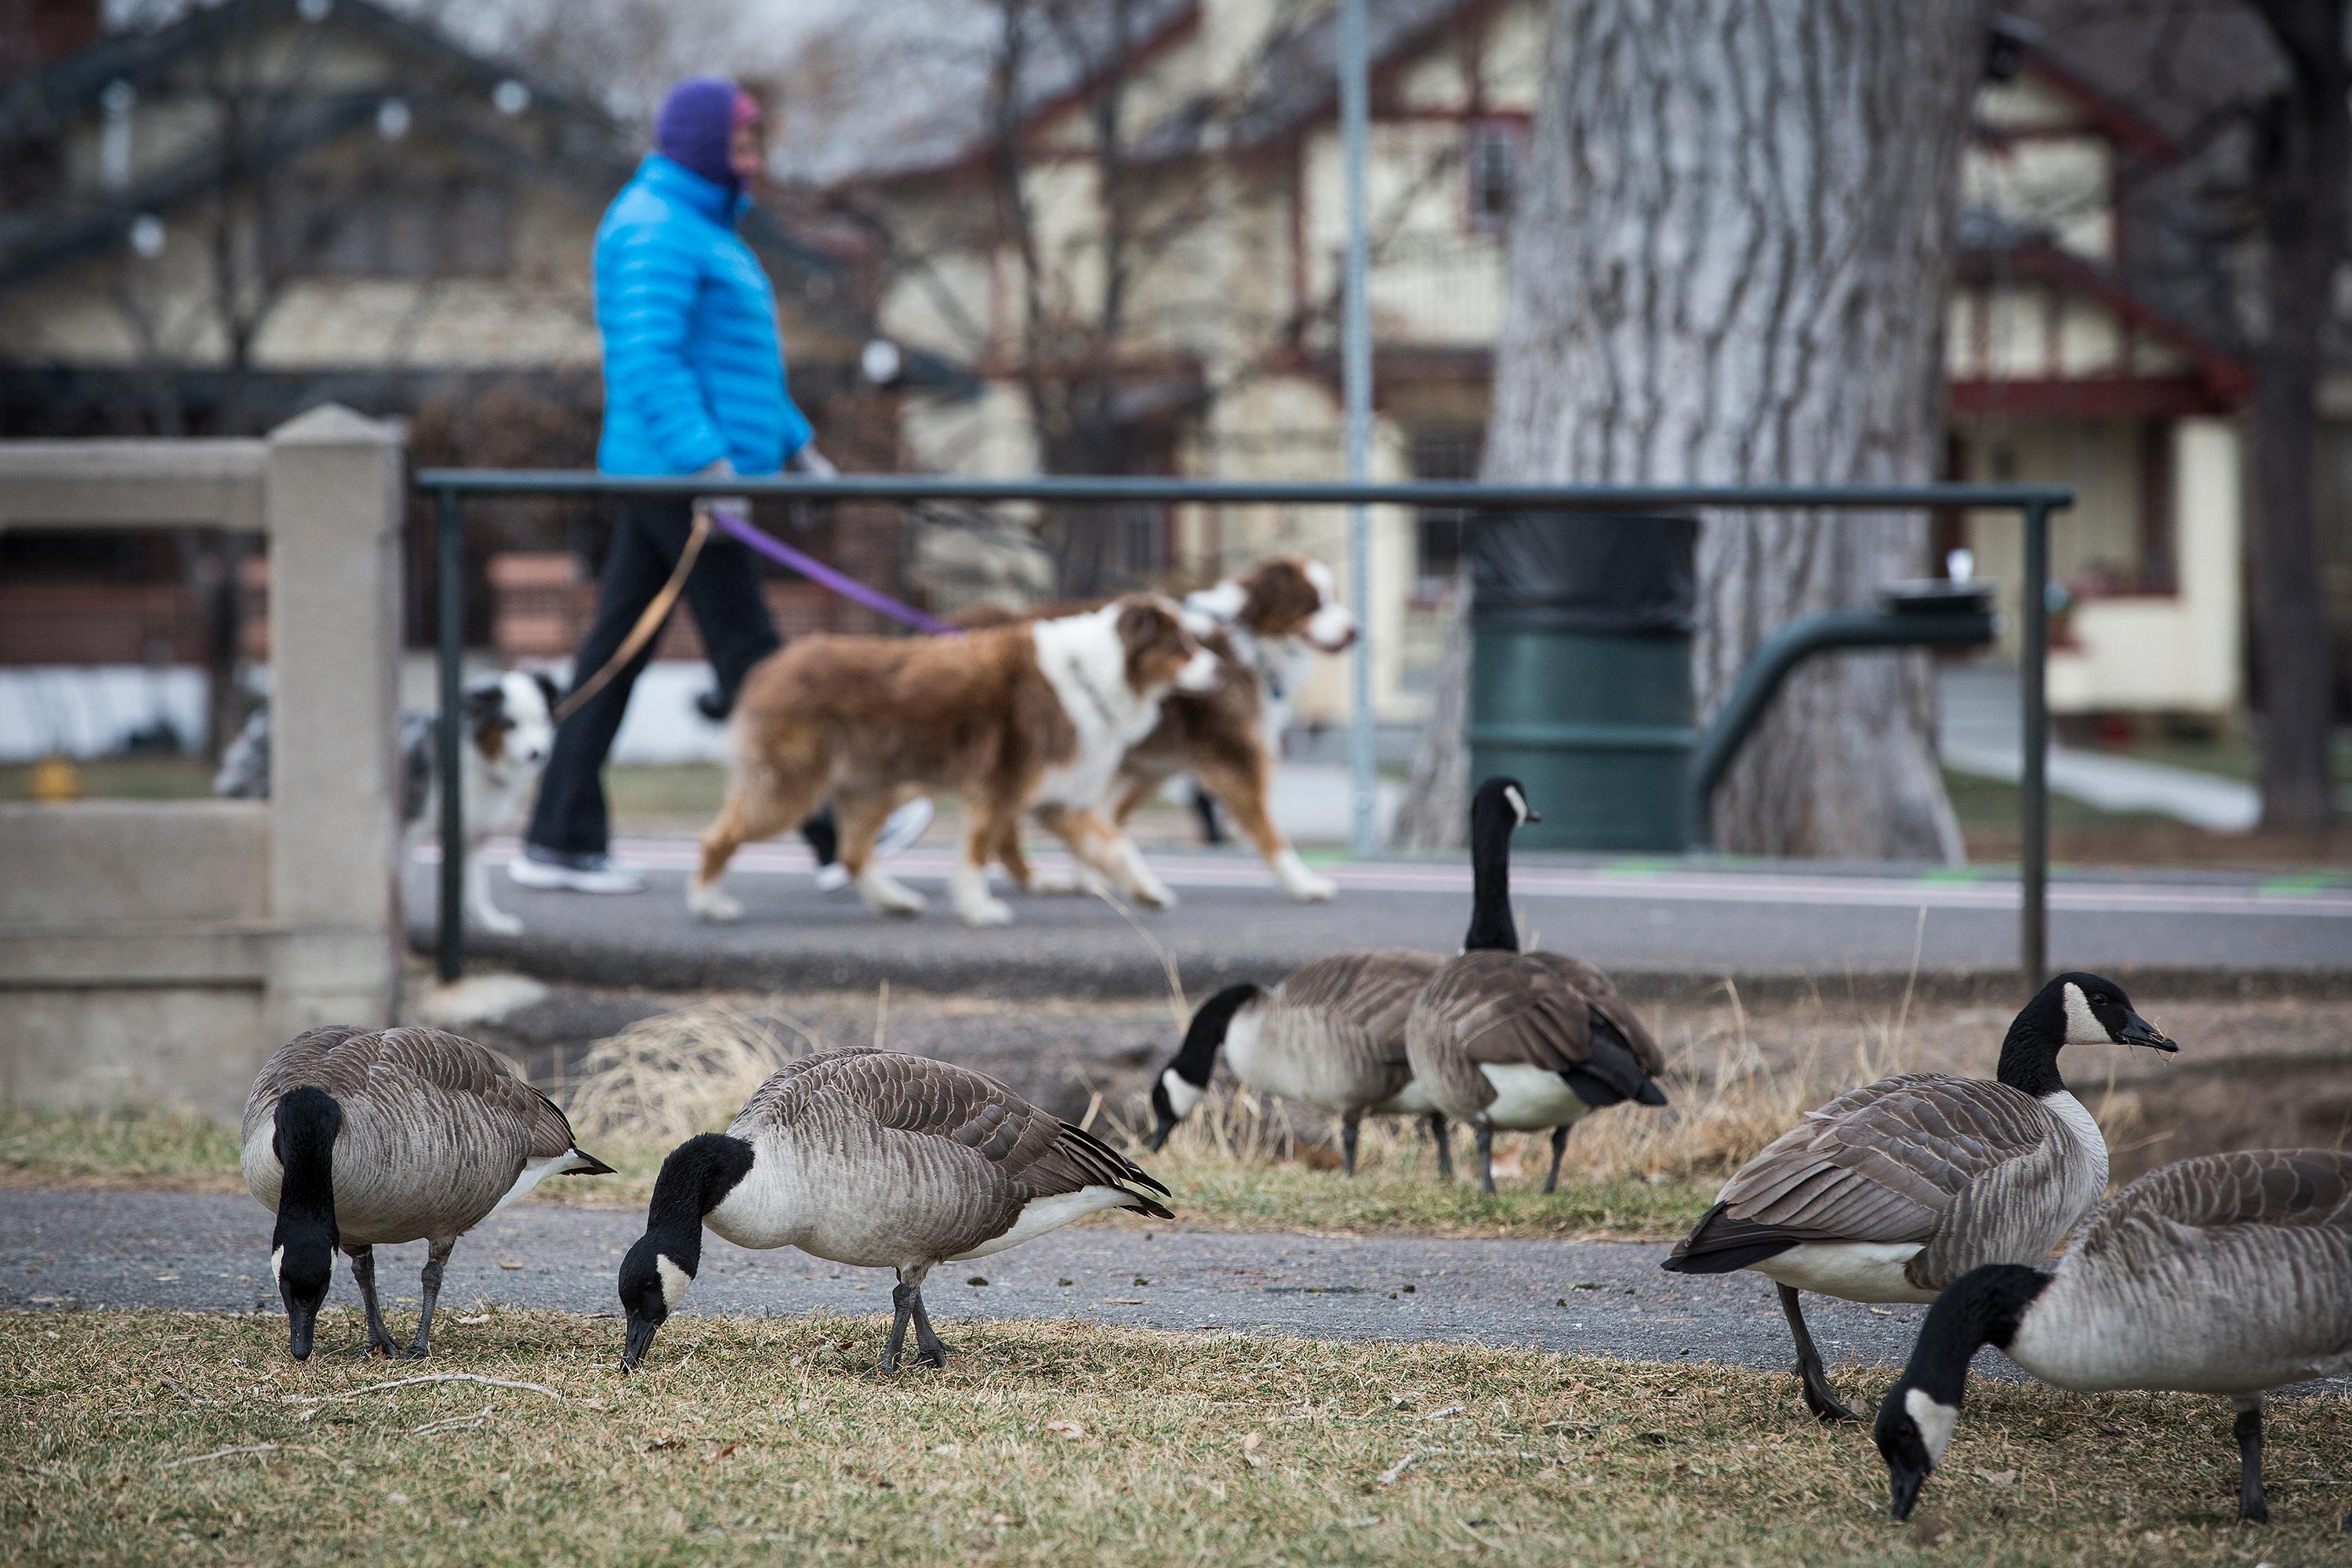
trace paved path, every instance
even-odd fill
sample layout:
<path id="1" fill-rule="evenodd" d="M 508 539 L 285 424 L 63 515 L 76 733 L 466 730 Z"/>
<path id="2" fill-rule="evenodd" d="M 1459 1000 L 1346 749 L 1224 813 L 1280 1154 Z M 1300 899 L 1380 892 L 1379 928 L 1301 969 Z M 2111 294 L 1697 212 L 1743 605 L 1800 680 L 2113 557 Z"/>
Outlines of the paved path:
<path id="1" fill-rule="evenodd" d="M 1086 1317 L 1127 1325 L 1168 1329 L 1233 1328 L 1350 1340 L 1442 1340 L 1664 1361 L 1694 1359 L 1779 1368 L 1790 1361 L 1789 1336 L 1769 1285 L 1758 1278 L 1691 1281 L 1659 1270 L 1663 1245 L 1384 1237 L 1352 1239 L 1096 1226 L 1066 1228 L 1005 1254 L 937 1270 L 926 1296 L 939 1320 Z M 268 1267 L 269 1215 L 247 1195 L 12 1191 L 0 1205 L 0 1306 L 279 1310 Z M 460 1242 L 445 1277 L 444 1306 L 464 1312 L 476 1301 L 590 1312 L 615 1311 L 614 1276 L 622 1255 L 643 1231 L 641 1215 L 527 1203 Z M 751 1253 L 710 1236 L 688 1311 L 737 1314 L 887 1311 L 888 1273 L 842 1268 L 792 1250 Z M 1906 1353 L 1918 1308 L 1869 1309 L 1825 1301 L 1812 1321 L 1827 1357 L 1890 1364 Z M 394 1300 L 414 1299 L 424 1247 L 380 1248 L 378 1272 Z M 356 1304 L 344 1271 L 331 1300 Z"/>
<path id="2" fill-rule="evenodd" d="M 1338 862 L 1325 867 L 1343 889 L 1333 904 L 1303 907 L 1282 899 L 1253 856 L 1155 850 L 1150 860 L 1182 899 L 1179 908 L 1128 921 L 1093 898 L 1016 899 L 1014 925 L 992 931 L 963 929 L 944 905 L 950 849 L 925 842 L 892 868 L 934 901 L 921 919 L 889 921 L 869 913 L 853 893 L 817 894 L 798 843 L 759 845 L 738 854 L 729 883 L 748 911 L 737 926 L 703 926 L 687 914 L 681 889 L 695 849 L 688 839 L 639 839 L 615 847 L 655 874 L 649 891 L 625 899 L 530 893 L 499 878 L 499 900 L 529 928 L 521 939 L 473 938 L 473 949 L 545 979 L 667 989 L 871 988 L 882 981 L 931 991 L 980 990 L 1004 995 L 1146 996 L 1165 994 L 1157 943 L 1177 961 L 1194 994 L 1234 979 L 1261 979 L 1335 950 L 1380 944 L 1455 952 L 1469 906 L 1469 869 L 1455 861 Z M 1857 978 L 1899 988 L 1915 968 L 1929 980 L 2013 992 L 2020 891 L 2010 873 L 1982 867 L 1894 870 L 1528 855 L 1514 858 L 1513 892 L 1528 936 L 1544 947 L 1580 953 L 1638 989 L 1709 986 L 1727 973 L 1751 988 L 1842 986 Z M 2061 873 L 2051 894 L 2053 963 L 2188 985 L 2352 984 L 2352 873 L 2279 877 L 2200 873 Z M 436 905 L 431 864 L 411 866 L 407 899 L 413 940 L 429 947 Z M 512 846 L 492 846 L 490 859 L 502 864 Z"/>
<path id="3" fill-rule="evenodd" d="M 1755 1276 L 1690 1279 L 1660 1271 L 1664 1245 L 1403 1237 L 1338 1238 L 1090 1226 L 1067 1228 L 1002 1255 L 935 1271 L 925 1296 L 938 1321 L 1082 1318 L 1171 1331 L 1220 1328 L 1352 1341 L 1442 1341 L 1661 1362 L 1697 1361 L 1782 1370 L 1791 1359 L 1788 1332 L 1769 1283 Z M 245 1195 L 13 1191 L 0 1205 L 0 1309 L 158 1307 L 205 1310 L 279 1310 L 268 1266 L 269 1215 Z M 461 1241 L 448 1266 L 442 1303 L 451 1320 L 483 1301 L 517 1307 L 614 1313 L 617 1263 L 643 1229 L 636 1214 L 526 1203 Z M 880 1313 L 887 1310 L 887 1272 L 845 1268 L 790 1250 L 755 1254 L 709 1236 L 688 1314 Z M 1809 1297 L 1808 1320 L 1829 1363 L 1896 1366 L 1907 1353 L 1922 1307 L 1873 1308 Z M 391 1305 L 412 1303 L 423 1246 L 377 1249 Z M 340 1272 L 331 1303 L 356 1305 L 347 1272 Z M 467 1327 L 446 1321 L 445 1347 L 461 1348 Z M 2352 1378 L 2307 1387 L 2352 1394 Z M 394 1311 L 395 1336 L 410 1332 L 404 1312 Z M 2015 1375 L 1990 1354 L 1982 1371 Z"/>

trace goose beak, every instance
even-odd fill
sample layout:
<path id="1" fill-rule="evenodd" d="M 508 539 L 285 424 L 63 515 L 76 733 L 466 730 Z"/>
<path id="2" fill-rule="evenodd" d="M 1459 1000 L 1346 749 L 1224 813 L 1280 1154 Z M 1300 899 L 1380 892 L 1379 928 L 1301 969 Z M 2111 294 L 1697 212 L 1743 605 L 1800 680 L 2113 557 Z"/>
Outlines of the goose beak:
<path id="1" fill-rule="evenodd" d="M 294 1359 L 299 1363 L 307 1361 L 312 1351 L 317 1307 L 290 1303 L 288 1308 L 289 1326 L 289 1350 Z"/>
<path id="2" fill-rule="evenodd" d="M 1178 1124 L 1177 1119 L 1163 1114 L 1159 1118 L 1156 1127 L 1145 1141 L 1147 1148 L 1156 1153 L 1161 1150 Z"/>
<path id="3" fill-rule="evenodd" d="M 624 1372 L 633 1372 L 642 1361 L 649 1349 L 660 1326 L 657 1321 L 633 1312 L 628 1316 L 621 1367 Z"/>
<path id="4" fill-rule="evenodd" d="M 2179 1048 L 2178 1044 L 2135 1013 L 2128 1013 L 2120 1034 L 2124 1042 L 2141 1046 L 2168 1053 L 2177 1053 Z"/>
<path id="5" fill-rule="evenodd" d="M 1926 1472 L 1907 1468 L 1889 1465 L 1893 1516 L 1899 1521 L 1907 1520 L 1914 1510 L 1926 1477 Z"/>

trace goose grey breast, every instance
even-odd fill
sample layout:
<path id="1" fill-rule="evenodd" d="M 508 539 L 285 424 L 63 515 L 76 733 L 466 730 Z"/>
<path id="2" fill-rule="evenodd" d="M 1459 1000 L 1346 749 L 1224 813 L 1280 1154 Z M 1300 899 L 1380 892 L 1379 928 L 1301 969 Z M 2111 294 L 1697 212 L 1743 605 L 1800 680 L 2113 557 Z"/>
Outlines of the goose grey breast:
<path id="1" fill-rule="evenodd" d="M 2103 1205 L 2061 1260 L 2049 1287 L 2021 1321 L 2011 1352 L 2021 1366 L 2049 1381 L 2077 1389 L 2146 1387 L 2238 1395 L 2291 1382 L 2352 1372 L 2352 1152 L 2305 1149 L 2245 1151 L 2184 1160 L 2142 1176 Z"/>
<path id="2" fill-rule="evenodd" d="M 983 1074 L 903 1053 L 855 1048 L 805 1058 L 775 1074 L 752 1095 L 728 1131 L 753 1150 L 753 1169 L 704 1217 L 713 1232 L 747 1247 L 794 1246 L 819 1257 L 856 1266 L 908 1268 L 1003 1249 L 1093 1209 L 1124 1206 L 1167 1213 L 1137 1187 L 1150 1179 L 1094 1137 L 1035 1107 Z"/>
<path id="3" fill-rule="evenodd" d="M 394 1243 L 460 1234 L 499 1207 L 530 1163 L 562 1158 L 575 1146 L 567 1117 L 546 1096 L 516 1078 L 499 1058 L 471 1040 L 427 1027 L 376 1031 L 334 1026 L 307 1032 L 280 1047 L 264 1065 L 246 1104 L 241 1127 L 241 1166 L 247 1188 L 275 1212 L 283 1173 L 272 1146 L 277 1103 L 295 1087 L 316 1086 L 338 1101 L 343 1119 L 333 1147 L 335 1225 L 346 1244 Z"/>
<path id="4" fill-rule="evenodd" d="M 1406 1089 L 1413 1076 L 1405 1044 L 1406 1019 L 1420 990 L 1444 961 L 1437 955 L 1414 950 L 1381 949 L 1340 954 L 1310 963 L 1289 974 L 1259 1005 L 1238 1014 L 1227 1035 L 1224 1056 L 1237 1078 L 1258 1090 L 1340 1111 L 1383 1107 Z"/>

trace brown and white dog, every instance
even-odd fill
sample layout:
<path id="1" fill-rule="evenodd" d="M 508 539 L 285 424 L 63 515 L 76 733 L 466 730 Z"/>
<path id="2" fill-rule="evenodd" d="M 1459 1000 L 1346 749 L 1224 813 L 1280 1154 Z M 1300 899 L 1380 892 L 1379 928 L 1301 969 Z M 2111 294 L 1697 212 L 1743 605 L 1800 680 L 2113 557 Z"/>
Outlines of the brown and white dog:
<path id="1" fill-rule="evenodd" d="M 742 911 L 718 884 L 736 847 L 790 828 L 829 796 L 837 816 L 840 859 L 870 907 L 885 914 L 916 914 L 925 900 L 875 866 L 870 854 L 881 824 L 900 802 L 929 790 L 956 790 L 971 814 L 963 858 L 953 876 L 952 899 L 959 917 L 974 927 L 1008 924 L 1013 910 L 987 889 L 987 865 L 1010 843 L 1007 870 L 1028 886 L 1015 831 L 1023 811 L 1033 810 L 1087 865 L 1139 901 L 1157 906 L 1174 901 L 1133 848 L 1098 813 L 1125 755 L 1159 723 L 1163 700 L 1173 690 L 1205 691 L 1218 682 L 1220 661 L 1195 638 L 1179 605 L 1160 595 L 1132 595 L 1085 613 L 981 629 L 953 637 L 804 637 L 761 663 L 747 676 L 737 705 L 734 769 L 722 811 L 703 837 L 700 868 L 687 889 L 689 908 L 705 920 L 734 921 Z"/>
<path id="2" fill-rule="evenodd" d="M 1201 640 L 1220 657 L 1219 679 L 1207 692 L 1173 692 L 1162 705 L 1160 721 L 1123 759 L 1107 802 L 1113 824 L 1119 826 L 1171 777 L 1189 771 L 1220 802 L 1268 864 L 1283 891 L 1297 901 L 1326 901 L 1336 894 L 1335 883 L 1307 867 L 1271 816 L 1267 799 L 1294 694 L 1304 680 L 1312 654 L 1343 652 L 1359 636 L 1355 618 L 1337 598 L 1333 574 L 1324 562 L 1286 553 L 1261 559 L 1243 574 L 1186 596 L 1185 609 L 1210 623 Z M 956 617 L 965 626 L 1002 625 L 1019 619 L 1022 613 L 979 605 Z M 998 853 L 1022 885 L 1042 891 L 1020 868 L 1017 823 Z"/>

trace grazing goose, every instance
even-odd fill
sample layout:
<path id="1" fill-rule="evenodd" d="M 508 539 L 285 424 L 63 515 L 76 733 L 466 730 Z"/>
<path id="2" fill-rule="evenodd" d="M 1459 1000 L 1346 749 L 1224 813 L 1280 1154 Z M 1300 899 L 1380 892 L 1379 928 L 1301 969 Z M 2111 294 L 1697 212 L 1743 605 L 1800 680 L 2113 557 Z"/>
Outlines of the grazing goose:
<path id="1" fill-rule="evenodd" d="M 1452 1176 L 1444 1121 L 1415 1086 L 1404 1043 L 1404 1023 L 1416 994 L 1443 961 L 1435 955 L 1412 950 L 1385 949 L 1337 955 L 1307 963 L 1270 990 L 1241 984 L 1217 993 L 1196 1010 L 1180 1050 L 1156 1080 L 1151 1100 L 1158 1121 L 1148 1146 L 1156 1152 L 1203 1097 L 1221 1049 L 1239 1081 L 1262 1093 L 1305 1101 L 1339 1116 L 1345 1172 L 1354 1174 L 1360 1121 L 1365 1114 L 1430 1115 L 1438 1144 L 1442 1175 Z"/>
<path id="2" fill-rule="evenodd" d="M 457 1238 L 551 1174 L 602 1174 L 612 1169 L 579 1149 L 564 1113 L 479 1044 L 436 1029 L 417 1027 L 374 1031 L 338 1025 L 310 1030 L 277 1050 L 263 1066 L 243 1110 L 240 1167 L 248 1190 L 277 1215 L 271 1262 L 289 1319 L 291 1353 L 307 1360 L 338 1247 L 349 1255 L 366 1315 L 368 1339 L 354 1353 L 400 1354 L 383 1322 L 374 1286 L 373 1245 L 427 1240 L 417 1332 L 405 1354 L 424 1358 L 446 1263 Z"/>
<path id="3" fill-rule="evenodd" d="M 1801 1312 L 1801 1289 L 1865 1302 L 1924 1302 L 1968 1270 L 1990 1263 L 2027 1263 L 2043 1259 L 2100 1198 L 2108 1179 L 2107 1148 L 2093 1117 L 2067 1090 L 2055 1059 L 2065 1044 L 2131 1043 L 2171 1053 L 2179 1047 L 2138 1016 L 2118 984 L 2079 972 L 2052 979 L 2017 1016 L 2005 1037 L 1994 1082 L 1938 1074 L 1902 1075 L 1852 1090 L 1809 1114 L 1730 1178 L 1715 1205 L 1663 1264 L 1668 1271 L 1713 1275 L 1751 1268 L 1773 1279 L 1798 1352 L 1798 1371 L 1806 1404 L 1822 1421 L 1858 1419 L 1832 1391 Z"/>
<path id="4" fill-rule="evenodd" d="M 2137 1389 L 2219 1394 L 2233 1399 L 2241 1458 L 2240 1519 L 2267 1520 L 2262 1477 L 2262 1394 L 2280 1384 L 2352 1372 L 2352 1152 L 2305 1149 L 2237 1152 L 2183 1160 L 2142 1176 L 2106 1201 L 2053 1269 L 1995 1264 L 1967 1272 L 1936 1298 L 1903 1376 L 1881 1405 L 1874 1436 L 1890 1473 L 1895 1516 L 1908 1517 L 1926 1477 L 1943 1459 L 1959 1413 L 1969 1360 L 1980 1344 L 1995 1344 L 2026 1373 L 2070 1391 Z"/>
<path id="5" fill-rule="evenodd" d="M 1569 1129 L 1591 1110 L 1627 1101 L 1662 1107 L 1668 1101 L 1654 1079 L 1664 1065 L 1654 1038 L 1605 975 L 1578 960 L 1551 952 L 1521 952 L 1508 894 L 1508 845 L 1511 833 L 1523 822 L 1538 820 L 1516 779 L 1496 777 L 1481 784 L 1470 807 L 1474 909 L 1462 955 L 1439 966 L 1412 1003 L 1406 1027 L 1408 1058 L 1414 1079 L 1437 1111 L 1475 1127 L 1483 1190 L 1493 1193 L 1492 1141 L 1495 1131 L 1551 1130 L 1551 1163 L 1543 1192 L 1555 1192 Z"/>
<path id="6" fill-rule="evenodd" d="M 1173 1214 L 1139 1187 L 1165 1196 L 1169 1189 L 1089 1134 L 1045 1112 L 979 1072 L 910 1055 L 863 1048 L 822 1053 L 791 1064 L 761 1085 L 724 1134 L 698 1134 L 665 1159 L 649 1205 L 647 1229 L 622 1263 L 618 1290 L 626 1321 L 623 1369 L 639 1364 L 662 1323 L 677 1310 L 699 1267 L 703 1226 L 746 1248 L 795 1247 L 835 1263 L 896 1269 L 895 1315 L 879 1367 L 896 1371 L 910 1321 L 918 1337 L 918 1360 L 941 1367 L 948 1351 L 933 1331 L 920 1294 L 924 1277 L 938 1262 L 989 1256 L 1105 1208 L 1126 1207 L 1168 1220 Z"/>

